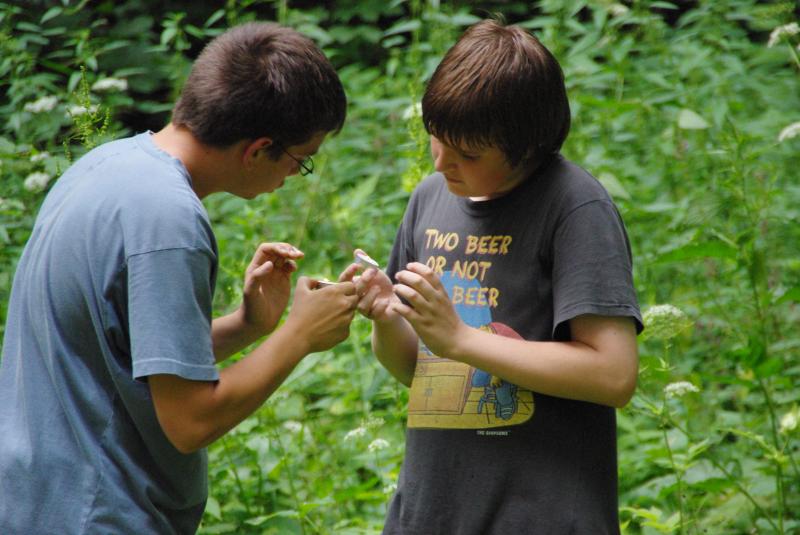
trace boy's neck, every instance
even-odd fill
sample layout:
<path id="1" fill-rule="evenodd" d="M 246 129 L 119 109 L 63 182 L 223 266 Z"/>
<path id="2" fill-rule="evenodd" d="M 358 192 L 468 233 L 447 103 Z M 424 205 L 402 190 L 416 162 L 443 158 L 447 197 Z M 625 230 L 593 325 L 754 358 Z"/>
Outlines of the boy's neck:
<path id="1" fill-rule="evenodd" d="M 168 154 L 181 161 L 192 179 L 192 188 L 200 199 L 210 194 L 220 191 L 225 191 L 225 180 L 237 167 L 240 162 L 238 147 L 238 143 L 222 149 L 204 144 L 187 128 L 169 123 L 160 131 L 152 135 L 152 139 L 155 145 Z"/>
<path id="2" fill-rule="evenodd" d="M 526 165 L 521 164 L 514 168 L 505 181 L 498 189 L 486 196 L 474 197 L 469 197 L 470 201 L 481 202 L 502 197 L 508 194 L 521 184 L 531 178 L 538 168 L 538 162 L 531 162 Z"/>

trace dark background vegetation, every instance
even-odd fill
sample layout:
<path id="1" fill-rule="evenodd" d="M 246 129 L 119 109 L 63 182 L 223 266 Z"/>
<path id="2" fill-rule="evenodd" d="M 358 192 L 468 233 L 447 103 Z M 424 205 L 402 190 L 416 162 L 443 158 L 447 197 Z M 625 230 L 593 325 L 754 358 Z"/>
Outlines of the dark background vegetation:
<path id="1" fill-rule="evenodd" d="M 353 247 L 362 247 L 384 264 L 411 188 L 431 168 L 426 137 L 414 108 L 436 63 L 467 25 L 496 12 L 532 31 L 557 55 L 565 71 L 574 120 L 564 153 L 598 177 L 610 191 L 625 218 L 634 251 L 636 284 L 649 327 L 640 339 L 641 371 L 637 395 L 619 414 L 620 513 L 625 533 L 800 533 L 800 387 L 800 224 L 800 125 L 800 53 L 796 2 L 740 0 L 683 2 L 566 0 L 461 2 L 380 0 L 352 1 L 62 1 L 0 2 L 0 341 L 14 268 L 47 187 L 85 150 L 106 140 L 163 126 L 192 61 L 208 40 L 230 26 L 249 20 L 275 20 L 292 26 L 317 41 L 338 68 L 349 98 L 348 122 L 342 132 L 324 145 L 313 176 L 291 178 L 280 192 L 249 201 L 218 194 L 205 201 L 221 246 L 222 262 L 215 307 L 218 314 L 233 308 L 240 298 L 241 275 L 255 246 L 262 241 L 290 241 L 306 251 L 300 273 L 333 278 L 349 262 Z M 263 408 L 210 448 L 210 498 L 200 533 L 377 533 L 402 460 L 406 392 L 376 362 L 369 348 L 369 323 L 356 318 L 348 341 L 331 351 L 309 356 Z"/>

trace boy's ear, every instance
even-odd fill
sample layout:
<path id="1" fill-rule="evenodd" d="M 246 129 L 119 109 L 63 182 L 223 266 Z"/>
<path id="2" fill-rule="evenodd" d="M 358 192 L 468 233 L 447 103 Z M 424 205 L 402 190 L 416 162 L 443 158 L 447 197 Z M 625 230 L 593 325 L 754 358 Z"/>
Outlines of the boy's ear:
<path id="1" fill-rule="evenodd" d="M 268 137 L 261 137 L 245 144 L 242 156 L 243 163 L 246 167 L 250 167 L 255 160 L 259 156 L 259 152 L 263 149 L 267 149 L 273 145 L 273 140 Z"/>

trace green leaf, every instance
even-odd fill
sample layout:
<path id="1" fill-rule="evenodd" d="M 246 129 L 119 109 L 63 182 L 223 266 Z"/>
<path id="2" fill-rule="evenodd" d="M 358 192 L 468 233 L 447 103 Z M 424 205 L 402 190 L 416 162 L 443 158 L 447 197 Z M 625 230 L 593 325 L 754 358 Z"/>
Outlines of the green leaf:
<path id="1" fill-rule="evenodd" d="M 776 375 L 784 369 L 784 364 L 783 360 L 777 357 L 772 357 L 763 362 L 756 367 L 755 370 L 756 375 L 761 378 L 767 378 Z"/>
<path id="2" fill-rule="evenodd" d="M 656 258 L 656 262 L 677 262 L 702 259 L 707 258 L 734 259 L 737 257 L 737 249 L 720 241 L 712 241 L 714 242 L 696 243 L 691 243 L 677 248 L 661 254 Z"/>
<path id="3" fill-rule="evenodd" d="M 21 30 L 36 33 L 41 33 L 41 28 L 37 25 L 30 23 L 22 21 L 22 22 L 17 23 L 15 30 Z"/>
<path id="4" fill-rule="evenodd" d="M 681 129 L 694 130 L 709 129 L 709 123 L 694 111 L 687 109 L 682 109 L 679 114 L 678 119 L 678 125 Z"/>
<path id="5" fill-rule="evenodd" d="M 609 172 L 602 172 L 598 177 L 598 179 L 612 197 L 630 200 L 631 196 L 630 195 L 616 176 Z"/>
<path id="6" fill-rule="evenodd" d="M 44 14 L 40 20 L 40 23 L 43 24 L 48 21 L 60 15 L 64 10 L 60 7 L 56 6 L 51 8 Z"/>
<path id="7" fill-rule="evenodd" d="M 411 32 L 418 30 L 421 26 L 421 22 L 418 20 L 409 20 L 405 21 L 402 21 L 394 25 L 384 32 L 384 37 L 388 37 L 397 34 Z"/>
<path id="8" fill-rule="evenodd" d="M 209 496 L 207 500 L 206 505 L 205 512 L 219 520 L 222 518 L 221 514 L 221 510 L 219 502 L 213 497 Z"/>
<path id="9" fill-rule="evenodd" d="M 780 304 L 788 302 L 800 303 L 800 284 L 790 289 L 781 295 L 775 302 L 776 304 Z"/>
<path id="10" fill-rule="evenodd" d="M 267 515 L 262 515 L 245 520 L 244 523 L 250 525 L 254 526 L 258 526 L 262 525 L 269 520 L 276 517 L 293 518 L 295 519 L 300 518 L 300 514 L 294 510 L 286 510 L 280 511 Z"/>
<path id="11" fill-rule="evenodd" d="M 204 28 L 208 28 L 212 26 L 220 19 L 225 16 L 225 9 L 219 9 L 212 14 L 207 20 L 204 24 Z"/>

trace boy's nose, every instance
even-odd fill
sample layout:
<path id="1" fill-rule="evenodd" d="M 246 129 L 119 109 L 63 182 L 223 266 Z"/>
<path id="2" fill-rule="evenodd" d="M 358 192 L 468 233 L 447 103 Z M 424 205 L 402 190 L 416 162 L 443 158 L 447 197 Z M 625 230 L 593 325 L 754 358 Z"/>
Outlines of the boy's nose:
<path id="1" fill-rule="evenodd" d="M 452 163 L 452 155 L 449 155 L 447 150 L 443 148 L 439 148 L 439 150 L 434 152 L 434 167 L 437 172 L 442 172 L 448 168 Z"/>

